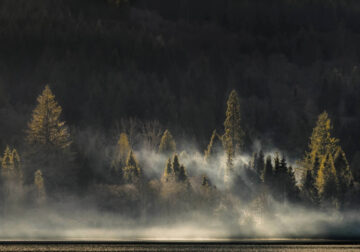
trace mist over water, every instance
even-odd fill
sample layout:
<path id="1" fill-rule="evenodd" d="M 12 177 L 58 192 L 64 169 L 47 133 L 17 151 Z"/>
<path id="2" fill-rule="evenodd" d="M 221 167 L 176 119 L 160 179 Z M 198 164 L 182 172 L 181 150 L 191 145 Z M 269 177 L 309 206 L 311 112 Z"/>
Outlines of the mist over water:
<path id="1" fill-rule="evenodd" d="M 102 199 L 116 208 L 110 210 L 103 207 L 103 202 L 98 202 L 102 194 L 96 195 L 103 184 L 94 182 L 94 188 L 89 190 L 81 196 L 64 196 L 59 200 L 48 199 L 45 204 L 28 206 L 24 203 L 15 201 L 3 206 L 3 212 L 0 222 L 0 239 L 5 240 L 137 240 L 202 241 L 248 239 L 284 239 L 307 238 L 334 238 L 338 239 L 359 237 L 360 233 L 360 219 L 357 211 L 343 211 L 332 209 L 319 209 L 307 208 L 299 204 L 294 204 L 287 201 L 278 202 L 269 194 L 262 194 L 262 186 L 254 182 L 249 174 L 250 155 L 239 155 L 234 158 L 233 178 L 228 184 L 224 183 L 224 170 L 226 166 L 226 155 L 222 154 L 215 157 L 211 163 L 204 160 L 204 156 L 200 151 L 180 152 L 179 157 L 180 163 L 185 165 L 191 188 L 182 199 L 180 194 L 168 192 L 161 179 L 168 156 L 142 147 L 134 153 L 142 169 L 145 183 L 150 185 L 145 190 L 157 190 L 157 197 L 147 191 L 139 193 L 133 185 L 122 185 L 119 195 Z M 205 195 L 201 183 L 202 175 L 206 175 L 211 182 L 211 195 Z M 137 197 L 137 204 L 117 199 L 127 194 L 126 198 Z M 104 147 L 101 153 L 106 153 L 114 147 Z M 104 160 L 108 157 L 99 156 L 99 160 Z M 187 149 L 196 150 L 191 145 Z M 92 163 L 93 168 L 100 164 Z M 211 197 L 216 198 L 212 203 Z"/>

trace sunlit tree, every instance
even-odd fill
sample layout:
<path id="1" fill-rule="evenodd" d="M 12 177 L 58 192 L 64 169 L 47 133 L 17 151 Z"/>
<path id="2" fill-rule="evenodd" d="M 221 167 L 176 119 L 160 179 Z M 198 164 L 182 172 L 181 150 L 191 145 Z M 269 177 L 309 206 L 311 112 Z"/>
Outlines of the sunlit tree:
<path id="1" fill-rule="evenodd" d="M 135 157 L 133 151 L 130 151 L 127 158 L 126 165 L 123 169 L 123 175 L 126 182 L 130 183 L 134 183 L 139 182 L 140 177 L 141 175 L 141 171 L 140 167 L 137 162 Z"/>
<path id="2" fill-rule="evenodd" d="M 121 175 L 118 175 L 122 173 L 122 169 L 125 167 L 129 152 L 131 151 L 131 148 L 126 133 L 121 133 L 118 140 L 113 159 L 111 165 L 112 171 L 116 177 L 120 176 Z"/>
<path id="3" fill-rule="evenodd" d="M 224 134 L 223 139 L 226 152 L 231 156 L 238 154 L 243 144 L 244 133 L 241 127 L 240 105 L 240 101 L 237 92 L 233 89 L 229 96 L 227 103 L 226 118 L 224 124 L 225 133 Z"/>
<path id="4" fill-rule="evenodd" d="M 66 127 L 65 122 L 60 120 L 62 109 L 58 104 L 55 99 L 55 97 L 47 84 L 42 93 L 37 99 L 38 103 L 32 114 L 32 118 L 28 125 L 27 136 L 27 141 L 31 144 L 52 145 L 63 149 L 69 147 L 71 143 L 70 136 L 67 126 Z"/>
<path id="5" fill-rule="evenodd" d="M 321 162 L 329 152 L 332 155 L 334 155 L 336 151 L 339 140 L 333 137 L 331 133 L 333 128 L 330 118 L 328 116 L 327 112 L 322 112 L 319 116 L 310 138 L 309 150 L 306 154 L 304 164 L 307 168 L 311 168 L 313 165 L 317 156 L 320 161 Z"/>
<path id="6" fill-rule="evenodd" d="M 206 151 L 205 149 L 205 154 L 204 159 L 209 162 L 212 161 L 214 161 L 214 158 L 218 158 L 217 157 L 221 152 L 223 148 L 221 138 L 217 133 L 216 130 L 214 130 L 211 136 L 210 141 L 208 145 Z"/>
<path id="7" fill-rule="evenodd" d="M 169 130 L 165 130 L 165 131 L 161 139 L 159 148 L 159 152 L 162 153 L 167 154 L 174 153 L 176 150 L 176 144 L 174 139 Z"/>

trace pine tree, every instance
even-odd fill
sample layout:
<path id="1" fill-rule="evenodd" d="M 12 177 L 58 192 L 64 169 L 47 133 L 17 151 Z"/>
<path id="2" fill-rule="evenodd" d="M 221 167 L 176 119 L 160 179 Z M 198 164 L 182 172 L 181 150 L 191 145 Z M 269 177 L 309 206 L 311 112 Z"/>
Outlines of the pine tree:
<path id="1" fill-rule="evenodd" d="M 179 160 L 177 154 L 175 154 L 173 158 L 172 169 L 176 178 L 178 178 L 180 171 L 180 165 Z"/>
<path id="2" fill-rule="evenodd" d="M 251 160 L 249 164 L 249 165 L 255 172 L 257 169 L 257 162 L 258 156 L 257 152 L 254 152 L 252 156 Z"/>
<path id="3" fill-rule="evenodd" d="M 38 204 L 39 204 L 43 203 L 46 199 L 46 193 L 43 176 L 41 170 L 37 170 L 34 175 L 34 182 L 36 190 L 36 200 Z"/>
<path id="4" fill-rule="evenodd" d="M 210 141 L 205 152 L 205 158 L 204 156 L 205 161 L 213 161 L 214 157 L 215 159 L 220 152 L 221 154 L 222 146 L 221 137 L 217 134 L 216 130 L 214 130 L 211 136 Z"/>
<path id="5" fill-rule="evenodd" d="M 32 118 L 28 125 L 27 136 L 27 141 L 31 144 L 51 145 L 63 149 L 67 148 L 71 145 L 70 135 L 66 126 L 64 122 L 60 120 L 62 109 L 55 100 L 55 97 L 47 84 L 41 95 L 37 98 L 38 104 L 34 110 L 32 116 Z"/>
<path id="6" fill-rule="evenodd" d="M 262 173 L 264 169 L 265 165 L 265 159 L 264 154 L 262 150 L 261 149 L 259 153 L 254 160 L 254 169 L 259 176 L 261 176 Z"/>
<path id="7" fill-rule="evenodd" d="M 187 181 L 188 176 L 187 178 L 187 176 L 185 167 L 182 165 L 181 164 L 178 177 L 178 181 L 183 182 Z"/>
<path id="8" fill-rule="evenodd" d="M 163 178 L 165 182 L 171 181 L 174 176 L 174 172 L 172 166 L 171 159 L 169 158 L 166 164 L 164 171 Z"/>
<path id="9" fill-rule="evenodd" d="M 302 187 L 302 193 L 303 197 L 308 204 L 315 206 L 317 206 L 319 203 L 319 199 L 318 192 L 315 179 L 311 170 L 307 170 L 306 173 L 305 177 L 303 178 Z"/>
<path id="10" fill-rule="evenodd" d="M 126 165 L 123 169 L 123 173 L 125 181 L 129 183 L 134 183 L 139 182 L 139 181 L 141 174 L 141 170 L 137 162 L 133 153 L 133 151 L 130 151 L 127 158 Z"/>
<path id="11" fill-rule="evenodd" d="M 176 144 L 174 139 L 169 130 L 165 130 L 165 131 L 161 139 L 160 145 L 159 148 L 159 152 L 162 153 L 167 154 L 174 153 L 176 150 Z"/>
<path id="12" fill-rule="evenodd" d="M 240 150 L 243 144 L 244 133 L 241 127 L 240 107 L 240 103 L 239 98 L 237 93 L 234 89 L 230 94 L 227 103 L 226 118 L 224 123 L 225 133 L 223 139 L 226 152 L 232 157 L 236 155 Z"/>
<path id="13" fill-rule="evenodd" d="M 280 159 L 278 154 L 277 153 L 274 160 L 275 166 L 275 181 L 276 181 L 275 185 L 275 189 L 277 198 L 283 201 L 285 200 L 288 190 L 288 170 L 286 160 L 284 156 Z"/>
<path id="14" fill-rule="evenodd" d="M 287 191 L 287 198 L 289 201 L 296 202 L 299 200 L 299 189 L 296 184 L 296 181 L 295 174 L 291 166 L 289 166 L 287 173 L 287 187 L 286 185 Z"/>
<path id="15" fill-rule="evenodd" d="M 271 156 L 267 156 L 266 161 L 265 167 L 264 169 L 262 178 L 264 183 L 271 189 L 274 183 L 273 179 L 274 175 L 272 163 Z"/>

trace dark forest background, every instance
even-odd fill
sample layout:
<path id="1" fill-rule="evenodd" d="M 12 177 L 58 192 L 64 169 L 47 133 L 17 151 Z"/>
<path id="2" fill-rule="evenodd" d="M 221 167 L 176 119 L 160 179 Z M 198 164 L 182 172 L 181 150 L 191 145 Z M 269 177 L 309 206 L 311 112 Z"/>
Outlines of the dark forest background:
<path id="1" fill-rule="evenodd" d="M 46 84 L 50 85 L 63 109 L 63 117 L 71 127 L 79 129 L 90 127 L 108 132 L 116 128 L 122 118 L 136 118 L 140 120 L 158 120 L 179 139 L 188 139 L 198 143 L 199 149 L 206 149 L 212 131 L 223 127 L 226 99 L 232 89 L 236 89 L 240 97 L 243 129 L 246 134 L 245 149 L 251 152 L 255 141 L 260 139 L 264 149 L 276 147 L 287 152 L 290 157 L 302 157 L 318 115 L 324 110 L 328 112 L 334 124 L 335 136 L 339 138 L 350 163 L 359 154 L 360 121 L 360 2 L 355 0 L 196 0 L 128 0 L 76 0 L 0 0 L 0 146 L 3 150 L 7 144 L 18 146 L 23 142 L 26 126 L 35 105 L 35 99 Z"/>

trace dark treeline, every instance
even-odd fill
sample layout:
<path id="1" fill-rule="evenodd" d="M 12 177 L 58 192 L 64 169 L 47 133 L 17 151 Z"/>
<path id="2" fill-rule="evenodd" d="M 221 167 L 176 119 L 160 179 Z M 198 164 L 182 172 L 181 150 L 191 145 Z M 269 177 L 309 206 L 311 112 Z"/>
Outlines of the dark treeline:
<path id="1" fill-rule="evenodd" d="M 1 37 L 0 41 L 1 77 L 2 130 L 3 148 L 8 142 L 18 143 L 22 137 L 12 138 L 23 128 L 35 96 L 40 92 L 44 84 L 50 83 L 66 113 L 66 119 L 71 125 L 84 126 L 93 125 L 107 129 L 114 128 L 120 118 L 134 117 L 146 120 L 156 119 L 173 130 L 174 134 L 195 138 L 202 149 L 206 146 L 208 137 L 215 128 L 220 129 L 223 121 L 224 99 L 233 88 L 238 89 L 242 104 L 241 108 L 247 133 L 246 146 L 249 151 L 255 139 L 261 139 L 264 145 L 273 145 L 286 150 L 292 155 L 300 155 L 307 146 L 307 138 L 318 114 L 326 109 L 333 119 L 336 131 L 351 162 L 359 148 L 353 139 L 359 139 L 359 89 L 358 50 L 359 4 L 355 1 L 194 1 L 107 1 L 103 0 L 77 1 L 14 1 L 2 0 L 1 5 Z"/>
<path id="2" fill-rule="evenodd" d="M 360 137 L 360 27 L 360 3 L 354 0 L 279 0 L 275 1 L 225 0 L 172 1 L 160 0 L 35 0 L 0 0 L 0 148 L 5 150 L 2 161 L 3 202 L 36 199 L 37 204 L 44 204 L 63 195 L 93 195 L 101 208 L 137 215 L 141 210 L 162 215 L 166 209 L 191 209 L 195 205 L 212 209 L 221 216 L 232 216 L 236 203 L 233 197 L 224 196 L 225 192 L 257 208 L 269 207 L 267 199 L 304 205 L 314 208 L 344 209 L 357 207 L 360 153 L 357 142 Z M 277 148 L 284 153 L 274 153 Z"/>

